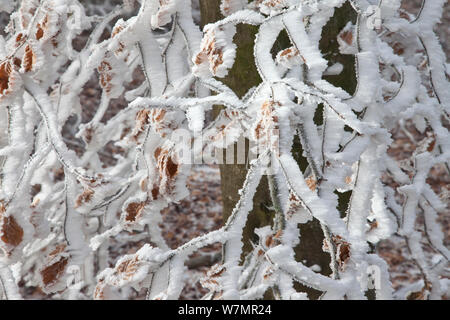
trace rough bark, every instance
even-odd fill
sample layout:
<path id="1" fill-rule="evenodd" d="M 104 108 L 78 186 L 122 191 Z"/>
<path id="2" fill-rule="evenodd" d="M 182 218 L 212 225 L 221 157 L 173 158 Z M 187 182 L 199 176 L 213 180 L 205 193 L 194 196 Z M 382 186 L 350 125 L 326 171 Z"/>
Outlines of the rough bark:
<path id="1" fill-rule="evenodd" d="M 229 72 L 226 78 L 221 80 L 231 88 L 237 95 L 241 97 L 252 87 L 258 85 L 261 81 L 254 62 L 253 51 L 254 40 L 257 31 L 257 27 L 239 24 L 237 28 L 236 36 L 234 37 L 234 41 L 237 45 L 236 59 L 233 67 Z M 251 242 L 257 242 L 257 237 L 252 230 L 272 223 L 274 213 L 269 209 L 271 207 L 270 196 L 266 177 L 264 177 L 261 182 L 254 197 L 254 210 L 249 214 L 248 221 L 243 234 L 244 252 L 251 250 Z M 244 182 L 247 170 L 246 164 L 220 164 L 221 180 L 221 184 L 223 203 L 223 220 L 227 220 L 239 198 L 238 192 Z M 214 22 L 222 18 L 219 8 L 220 4 L 220 0 L 200 0 L 201 16 L 201 20 L 202 26 L 208 23 Z M 232 146 L 226 151 L 236 150 L 236 146 Z M 216 113 L 220 110 L 221 106 L 215 106 Z"/>

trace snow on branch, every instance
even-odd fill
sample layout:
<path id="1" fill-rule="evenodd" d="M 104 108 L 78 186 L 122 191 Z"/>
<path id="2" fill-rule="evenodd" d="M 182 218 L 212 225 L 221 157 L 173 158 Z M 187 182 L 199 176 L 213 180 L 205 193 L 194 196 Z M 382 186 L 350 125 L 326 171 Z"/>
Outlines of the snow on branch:
<path id="1" fill-rule="evenodd" d="M 11 14 L 0 43 L 0 298 L 21 299 L 22 286 L 40 286 L 49 297 L 69 299 L 127 299 L 131 290 L 146 290 L 148 299 L 178 299 L 183 288 L 185 263 L 192 253 L 217 242 L 223 245 L 222 261 L 212 266 L 200 283 L 209 290 L 206 299 L 260 299 L 270 289 L 277 299 L 305 299 L 307 295 L 294 289 L 295 281 L 322 293 L 321 299 L 365 299 L 372 282 L 376 282 L 375 294 L 380 300 L 394 297 L 386 263 L 370 249 L 380 241 L 395 236 L 404 239 L 423 279 L 405 290 L 402 298 L 418 296 L 440 300 L 446 293 L 443 279 L 449 256 L 438 216 L 447 209 L 443 192 L 431 187 L 427 177 L 434 166 L 443 166 L 449 175 L 450 137 L 448 130 L 450 89 L 444 52 L 433 29 L 440 20 L 445 0 L 424 0 L 417 17 L 406 16 L 399 11 L 400 1 L 350 1 L 358 18 L 355 26 L 350 20 L 337 37 L 340 53 L 355 56 L 357 87 L 353 96 L 324 79 L 342 72 L 343 65 L 329 65 L 328 52 L 321 52 L 319 43 L 326 24 L 346 1 L 270 0 L 256 1 L 221 0 L 220 10 L 224 18 L 200 29 L 194 22 L 191 0 L 153 0 L 125 1 L 120 5 L 96 11 L 76 0 L 25 0 L 1 2 L 0 10 Z M 203 150 L 218 147 L 226 148 L 242 136 L 263 147 L 251 162 L 234 211 L 222 228 L 203 234 L 174 249 L 168 247 L 160 228 L 162 210 L 188 196 L 186 182 L 191 163 L 180 155 L 179 130 L 205 139 L 193 152 L 193 159 L 200 158 Z M 238 23 L 257 27 L 253 59 L 262 82 L 241 98 L 223 81 L 235 65 L 239 43 L 235 34 Z M 295 259 L 294 249 L 300 241 L 298 225 L 313 219 L 320 221 L 324 235 L 323 251 L 330 254 L 331 275 L 325 275 Z M 253 206 L 253 198 L 263 176 L 267 174 L 275 218 L 273 224 L 255 230 L 258 240 L 249 252 L 243 252 L 243 230 Z M 412 156 L 400 163 L 387 152 L 393 143 L 392 132 L 401 129 L 408 120 L 427 138 L 417 142 Z M 93 118 L 82 123 L 84 107 L 80 98 L 94 78 L 102 91 Z M 110 246 L 144 239 L 147 243 L 134 253 L 112 260 Z M 291 151 L 297 135 L 309 167 L 302 172 Z M 108 166 L 99 161 L 103 148 L 111 142 L 121 151 Z M 337 192 L 352 191 L 345 213 L 339 212 Z M 282 31 L 287 34 L 291 45 L 276 53 L 274 45 Z M 115 99 L 126 101 L 127 106 L 111 117 L 107 114 Z M 214 121 L 207 116 L 215 104 L 224 108 Z M 414 228 L 418 215 L 424 216 L 424 232 Z M 80 142 L 77 152 L 69 148 L 68 135 Z M 422 247 L 425 241 L 436 253 L 432 260 Z M 141 71 L 144 81 L 133 85 L 133 74 Z M 77 286 L 68 281 L 73 274 L 82 279 Z M 321 124 L 314 120 L 318 110 L 322 110 Z M 394 182 L 387 186 L 386 175 Z M 87 41 L 79 41 L 88 32 Z"/>

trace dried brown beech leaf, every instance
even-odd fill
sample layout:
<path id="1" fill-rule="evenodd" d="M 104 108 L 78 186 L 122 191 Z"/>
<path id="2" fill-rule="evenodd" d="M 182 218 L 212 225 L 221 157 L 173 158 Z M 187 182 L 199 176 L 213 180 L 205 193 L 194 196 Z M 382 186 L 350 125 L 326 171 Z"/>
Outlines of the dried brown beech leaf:
<path id="1" fill-rule="evenodd" d="M 36 40 L 39 40 L 43 38 L 45 34 L 49 27 L 49 16 L 47 13 L 44 18 L 41 22 L 37 23 L 36 28 L 37 30 L 35 34 Z"/>
<path id="2" fill-rule="evenodd" d="M 159 194 L 159 187 L 154 185 L 152 186 L 151 187 L 151 191 L 148 183 L 148 177 L 141 179 L 140 185 L 141 191 L 145 192 L 145 191 L 149 192 L 149 195 L 151 195 L 151 199 L 154 200 L 156 200 Z"/>
<path id="3" fill-rule="evenodd" d="M 210 69 L 215 76 L 218 69 L 223 63 L 223 46 L 219 45 L 216 40 L 214 31 L 209 31 L 204 37 L 204 41 L 202 41 L 202 47 L 200 52 L 196 56 L 194 61 L 196 65 L 200 65 L 208 61 Z"/>
<path id="4" fill-rule="evenodd" d="M 219 291 L 220 283 L 220 278 L 224 273 L 226 269 L 225 268 L 222 264 L 214 264 L 208 271 L 205 277 L 201 278 L 200 281 L 201 285 L 205 288 L 210 290 L 212 292 L 217 292 Z"/>
<path id="5" fill-rule="evenodd" d="M 338 246 L 338 258 L 339 256 L 338 262 L 342 269 L 344 269 L 346 263 L 350 257 L 350 246 L 349 244 L 345 242 L 346 243 L 340 244 Z"/>
<path id="6" fill-rule="evenodd" d="M 266 238 L 265 243 L 266 247 L 268 248 L 272 247 L 272 246 L 274 242 L 273 240 L 273 236 L 271 235 L 270 235 Z"/>
<path id="7" fill-rule="evenodd" d="M 50 286 L 57 282 L 60 277 L 63 273 L 68 263 L 68 257 L 62 257 L 62 258 L 46 267 L 40 271 L 41 277 L 42 277 L 42 281 L 45 286 Z"/>
<path id="8" fill-rule="evenodd" d="M 113 29 L 111 34 L 111 38 L 113 38 L 119 34 L 124 28 L 124 26 L 122 25 L 115 25 Z"/>
<path id="9" fill-rule="evenodd" d="M 287 218 L 291 218 L 297 211 L 303 207 L 301 201 L 296 197 L 294 193 L 291 192 L 290 195 L 289 200 L 289 204 L 287 214 Z"/>
<path id="10" fill-rule="evenodd" d="M 423 288 L 419 291 L 415 292 L 411 292 L 407 295 L 406 299 L 409 300 L 427 300 L 431 289 L 431 284 L 427 282 Z"/>
<path id="11" fill-rule="evenodd" d="M 76 200 L 75 204 L 75 208 L 81 207 L 80 206 L 84 203 L 86 203 L 91 201 L 94 194 L 95 193 L 94 190 L 93 190 L 89 188 L 85 188 L 82 194 L 79 195 Z"/>
<path id="12" fill-rule="evenodd" d="M 167 113 L 167 111 L 161 108 L 155 108 L 150 111 L 149 115 L 149 119 L 153 129 L 156 132 L 162 137 L 166 137 L 168 133 L 174 130 L 177 126 L 176 121 L 171 120 L 167 120 L 171 118 L 170 117 L 166 117 Z"/>
<path id="13" fill-rule="evenodd" d="M 116 57 L 116 55 L 112 52 L 106 52 L 104 56 L 102 61 L 98 64 L 97 70 L 99 74 L 99 83 L 107 97 L 113 99 L 118 98 L 125 88 L 123 86 L 125 81 L 127 81 L 125 76 L 126 72 L 127 65 L 124 59 Z"/>
<path id="14" fill-rule="evenodd" d="M 281 51 L 277 54 L 277 62 L 284 65 L 284 66 L 288 67 L 306 62 L 304 58 L 296 47 L 292 46 Z"/>
<path id="15" fill-rule="evenodd" d="M 99 279 L 94 292 L 94 298 L 99 300 L 106 299 L 110 298 L 108 289 L 112 286 L 116 286 L 120 287 L 124 283 L 137 280 L 135 277 L 140 269 L 145 266 L 145 262 L 140 260 L 139 255 L 128 255 L 118 261 L 115 267 L 111 271 L 113 272 L 105 278 L 101 278 Z"/>
<path id="16" fill-rule="evenodd" d="M 24 37 L 23 33 L 18 33 L 16 37 L 16 42 L 15 46 L 18 47 L 22 45 L 26 39 L 26 37 Z"/>
<path id="17" fill-rule="evenodd" d="M 25 72 L 29 72 L 32 71 L 34 66 L 36 62 L 36 56 L 33 51 L 30 45 L 27 45 L 25 49 L 25 52 L 22 61 L 22 65 Z"/>
<path id="18" fill-rule="evenodd" d="M 41 285 L 44 292 L 55 292 L 61 289 L 61 278 L 64 274 L 69 261 L 69 254 L 65 251 L 67 246 L 65 243 L 57 245 L 47 256 L 45 261 L 43 265 L 39 270 L 39 274 L 41 278 Z"/>
<path id="19" fill-rule="evenodd" d="M 159 194 L 159 189 L 156 185 L 152 190 L 151 192 L 153 200 L 156 200 Z"/>
<path id="20" fill-rule="evenodd" d="M 429 152 L 432 152 L 434 149 L 436 145 L 436 135 L 434 134 L 430 134 L 430 136 L 431 142 L 430 140 L 427 148 L 428 153 Z"/>
<path id="21" fill-rule="evenodd" d="M 44 35 L 44 31 L 40 23 L 38 23 L 36 27 L 37 30 L 35 34 L 36 40 L 40 40 Z"/>
<path id="22" fill-rule="evenodd" d="M 10 248 L 14 248 L 18 246 L 22 242 L 24 233 L 22 227 L 17 223 L 16 219 L 12 216 L 7 216 L 3 212 L 0 221 L 1 229 L 0 233 L 2 242 Z M 7 250 L 10 251 L 12 250 Z"/>
<path id="23" fill-rule="evenodd" d="M 94 300 L 105 300 L 105 289 L 106 285 L 104 279 L 100 279 L 97 284 L 94 291 L 93 296 Z"/>
<path id="24" fill-rule="evenodd" d="M 315 191 L 317 187 L 317 182 L 313 175 L 309 176 L 309 177 L 305 179 L 305 181 L 308 187 L 311 191 Z"/>
<path id="25" fill-rule="evenodd" d="M 160 181 L 159 186 L 159 194 L 165 194 L 169 192 L 173 189 L 176 176 L 177 176 L 179 167 L 172 157 L 167 149 L 157 148 L 154 153 L 155 158 L 157 162 L 157 169 L 158 167 Z"/>
<path id="26" fill-rule="evenodd" d="M 115 38 L 125 27 L 125 25 L 123 21 L 119 21 L 114 27 L 112 30 L 111 34 L 111 38 Z M 121 54 L 124 51 L 125 47 L 124 43 L 123 42 L 119 42 L 118 48 L 114 53 L 117 55 Z M 128 59 L 129 53 L 124 59 L 124 61 L 127 61 Z"/>
<path id="27" fill-rule="evenodd" d="M 16 57 L 13 59 L 13 61 L 14 65 L 18 68 L 20 69 L 22 64 L 22 63 L 21 59 L 20 59 Z"/>
<path id="28" fill-rule="evenodd" d="M 292 57 L 298 55 L 299 53 L 298 49 L 294 47 L 290 47 L 281 51 L 280 56 L 285 57 Z"/>
<path id="29" fill-rule="evenodd" d="M 223 113 L 225 117 L 231 120 L 232 120 L 239 116 L 239 111 L 235 110 L 224 110 L 224 112 Z"/>
<path id="30" fill-rule="evenodd" d="M 20 76 L 14 68 L 14 64 L 13 66 L 10 61 L 5 61 L 0 64 L 0 101 L 4 97 L 9 96 L 10 93 L 14 92 L 15 89 L 20 82 Z"/>
<path id="31" fill-rule="evenodd" d="M 105 281 L 104 279 L 100 279 L 95 287 L 93 296 L 94 298 L 94 300 L 105 300 L 105 288 L 106 286 Z"/>
<path id="32" fill-rule="evenodd" d="M 146 204 L 146 202 L 133 202 L 129 204 L 128 205 L 126 209 L 127 214 L 125 218 L 126 221 L 130 222 L 134 222 L 141 213 L 144 208 Z"/>
<path id="33" fill-rule="evenodd" d="M 261 118 L 258 123 L 255 129 L 255 134 L 257 139 L 259 139 L 264 136 L 265 132 L 265 130 L 274 128 L 277 129 L 278 127 L 277 122 L 278 124 L 278 119 L 274 114 L 274 110 L 275 110 L 274 106 L 279 106 L 281 105 L 277 102 L 271 101 L 267 101 L 262 104 L 259 114 L 260 113 Z"/>
<path id="34" fill-rule="evenodd" d="M 345 271 L 346 262 L 347 263 L 350 258 L 351 255 L 350 244 L 342 239 L 342 237 L 338 236 L 334 236 L 333 235 L 332 240 L 336 247 L 336 259 L 338 263 L 340 268 Z M 323 248 L 322 246 L 323 251 L 328 252 L 330 252 L 327 242 L 324 239 Z"/>
<path id="35" fill-rule="evenodd" d="M 258 142 L 261 147 L 267 147 L 276 152 L 278 151 L 279 131 L 278 117 L 275 114 L 276 107 L 281 105 L 279 102 L 269 100 L 264 102 L 260 109 L 258 113 L 258 120 L 254 129 L 254 134 L 255 138 Z"/>
<path id="36" fill-rule="evenodd" d="M 230 130 L 237 129 L 236 127 L 240 125 L 239 119 L 240 115 L 238 111 L 234 110 L 230 111 L 231 110 L 222 110 L 218 117 L 216 118 L 220 119 L 217 121 L 216 126 L 207 131 L 205 135 L 206 135 L 209 140 L 213 142 L 222 141 L 227 137 Z"/>
<path id="37" fill-rule="evenodd" d="M 353 33 L 351 31 L 347 30 L 340 33 L 339 36 L 343 41 L 349 45 L 352 45 L 353 41 Z"/>
<path id="38" fill-rule="evenodd" d="M 97 69 L 100 75 L 100 84 L 102 88 L 107 92 L 105 93 L 110 93 L 112 89 L 112 82 L 111 84 L 112 78 L 116 74 L 112 72 L 112 67 L 111 65 L 108 61 L 104 60 L 100 63 L 100 65 Z"/>
<path id="39" fill-rule="evenodd" d="M 146 109 L 141 109 L 143 110 L 139 110 L 136 114 L 136 122 L 135 127 L 133 131 L 133 136 L 132 134 L 133 139 L 137 141 L 140 136 L 145 130 L 146 127 L 149 123 L 149 117 L 150 111 Z"/>
<path id="40" fill-rule="evenodd" d="M 121 280 L 128 280 L 133 277 L 133 276 L 139 268 L 140 264 L 140 262 L 137 256 L 132 257 L 134 258 L 130 258 L 123 261 L 115 268 L 114 273 L 119 276 Z"/>
<path id="41" fill-rule="evenodd" d="M 11 64 L 8 62 L 2 62 L 4 63 L 0 64 L 0 94 L 5 94 L 4 92 L 8 90 L 10 86 L 9 79 L 12 69 Z"/>
<path id="42" fill-rule="evenodd" d="M 167 112 L 163 109 L 157 108 L 151 110 L 151 119 L 153 123 L 157 123 L 162 121 L 163 120 L 166 113 Z"/>
<path id="43" fill-rule="evenodd" d="M 278 230 L 275 235 L 268 235 L 265 239 L 264 243 L 267 249 L 273 247 L 274 247 L 280 244 L 280 242 L 282 234 L 282 230 Z"/>

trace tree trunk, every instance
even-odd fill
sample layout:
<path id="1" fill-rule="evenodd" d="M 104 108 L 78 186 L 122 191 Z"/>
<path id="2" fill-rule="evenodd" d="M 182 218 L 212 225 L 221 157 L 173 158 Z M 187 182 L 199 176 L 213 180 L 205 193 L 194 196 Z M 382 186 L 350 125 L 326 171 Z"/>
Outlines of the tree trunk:
<path id="1" fill-rule="evenodd" d="M 355 20 L 355 13 L 347 2 L 342 8 L 336 10 L 335 14 L 325 28 L 320 46 L 325 58 L 330 61 L 329 65 L 339 62 L 344 65 L 344 70 L 340 75 L 327 77 L 328 81 L 350 93 L 354 92 L 356 85 L 354 62 L 353 56 L 344 56 L 339 54 L 336 36 L 349 20 Z M 259 84 L 261 80 L 254 63 L 253 52 L 254 41 L 258 28 L 253 26 L 239 24 L 233 41 L 237 46 L 237 50 L 235 63 L 225 79 L 220 79 L 226 84 L 241 98 L 248 89 Z M 295 249 L 297 261 L 304 261 L 307 266 L 318 265 L 321 269 L 321 273 L 327 275 L 331 274 L 329 254 L 322 250 L 324 235 L 319 222 L 315 219 L 309 223 L 300 225 L 300 243 Z M 272 205 L 267 178 L 263 177 L 253 200 L 253 209 L 249 214 L 247 223 L 243 233 L 244 253 L 251 249 L 251 242 L 258 242 L 257 237 L 254 233 L 254 229 L 273 223 L 274 211 L 270 209 Z M 242 187 L 247 171 L 246 165 L 236 164 L 220 164 L 223 205 L 223 220 L 227 220 L 239 198 L 238 191 Z M 219 8 L 221 0 L 200 0 L 202 26 L 208 23 L 214 22 L 222 18 Z M 309 163 L 302 155 L 302 146 L 297 136 L 293 145 L 292 152 L 298 163 L 303 172 Z M 291 42 L 283 31 L 279 36 L 274 49 L 275 53 L 289 46 Z M 317 299 L 321 293 L 313 289 L 298 285 L 297 289 L 306 292 L 310 299 Z M 349 194 L 339 195 L 340 201 L 339 208 L 344 211 L 349 198 Z M 215 110 L 217 114 L 221 107 L 217 106 Z"/>
<path id="2" fill-rule="evenodd" d="M 258 27 L 241 24 L 237 26 L 237 30 L 234 40 L 237 46 L 236 58 L 234 66 L 229 72 L 226 78 L 221 80 L 235 92 L 240 98 L 252 87 L 258 85 L 261 81 L 254 62 L 253 49 L 255 37 Z M 251 242 L 257 242 L 258 238 L 253 232 L 255 228 L 261 227 L 269 224 L 273 221 L 274 212 L 269 209 L 271 207 L 270 194 L 266 177 L 263 177 L 254 198 L 254 207 L 248 218 L 248 221 L 243 234 L 244 252 L 248 252 L 251 248 Z M 234 208 L 240 197 L 238 193 L 244 182 L 248 167 L 244 164 L 220 164 L 221 180 L 221 185 L 223 204 L 223 220 L 226 221 Z M 201 16 L 201 20 L 202 26 L 208 23 L 214 22 L 222 18 L 219 7 L 220 5 L 220 0 L 200 0 Z M 222 106 L 215 106 L 215 115 L 217 115 Z M 232 146 L 226 151 L 237 150 L 237 146 Z"/>

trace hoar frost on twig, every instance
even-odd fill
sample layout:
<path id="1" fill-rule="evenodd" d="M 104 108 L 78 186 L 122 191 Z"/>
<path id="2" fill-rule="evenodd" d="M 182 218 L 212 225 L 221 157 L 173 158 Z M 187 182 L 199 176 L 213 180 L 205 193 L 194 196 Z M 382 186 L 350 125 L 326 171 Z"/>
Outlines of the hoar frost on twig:
<path id="1" fill-rule="evenodd" d="M 177 299 L 184 285 L 183 272 L 188 255 L 205 246 L 218 242 L 224 244 L 222 262 L 212 267 L 201 283 L 210 291 L 204 298 L 225 299 L 258 299 L 270 288 L 278 299 L 305 299 L 307 294 L 294 290 L 295 281 L 322 292 L 322 299 L 364 299 L 368 286 L 367 268 L 377 266 L 380 280 L 375 289 L 377 299 L 391 299 L 392 291 L 386 263 L 369 249 L 369 245 L 396 234 L 404 238 L 424 280 L 418 291 L 425 297 L 438 299 L 446 293 L 441 281 L 449 256 L 436 215 L 447 207 L 425 180 L 432 165 L 450 165 L 450 137 L 442 119 L 449 120 L 450 101 L 444 55 L 432 27 L 439 21 L 445 0 L 425 0 L 416 18 L 399 14 L 400 0 L 382 1 L 350 0 L 358 17 L 356 25 L 349 23 L 338 36 L 341 53 L 355 55 L 358 85 L 353 96 L 323 79 L 324 74 L 339 73 L 343 66 L 329 66 L 319 48 L 321 30 L 344 1 L 271 0 L 255 1 L 223 0 L 220 7 L 223 19 L 205 26 L 202 33 L 193 20 L 190 0 L 128 0 L 101 16 L 90 16 L 78 0 L 23 0 L 11 5 L 0 4 L 0 10 L 11 12 L 6 37 L 0 37 L 0 128 L 7 139 L 1 139 L 0 242 L 0 281 L 3 298 L 20 299 L 19 280 L 23 279 L 26 286 L 40 286 L 44 292 L 66 298 L 122 299 L 129 288 L 146 288 L 148 299 Z M 196 138 L 205 132 L 210 139 L 204 142 L 213 144 L 229 135 L 234 143 L 241 135 L 265 147 L 251 164 L 234 211 L 223 228 L 200 236 L 175 249 L 169 248 L 160 232 L 161 210 L 188 195 L 185 182 L 190 166 L 179 161 L 174 132 L 178 129 L 190 130 Z M 235 63 L 237 46 L 233 41 L 237 23 L 259 26 L 254 46 L 254 58 L 262 83 L 241 99 L 221 81 Z M 300 242 L 298 225 L 314 218 L 320 221 L 325 236 L 324 250 L 330 253 L 332 274 L 326 277 L 294 259 L 294 247 Z M 263 174 L 267 174 L 275 216 L 274 225 L 255 230 L 260 240 L 241 264 L 242 234 L 255 192 Z M 83 139 L 85 151 L 81 157 L 67 147 L 61 129 L 71 115 L 81 116 L 80 94 L 89 79 L 97 73 L 102 90 L 101 101 L 92 120 L 78 127 L 77 137 Z M 413 155 L 409 176 L 386 151 L 392 142 L 390 132 L 399 122 L 412 119 L 419 131 L 431 133 Z M 144 245 L 136 253 L 121 257 L 112 268 L 107 264 L 110 239 L 125 241 L 124 231 L 150 234 L 151 244 Z M 426 239 L 439 255 L 438 263 L 428 261 L 421 246 L 422 236 L 413 226 L 419 211 L 424 214 Z M 111 140 L 125 150 L 115 165 L 104 168 L 99 159 L 100 150 Z M 310 167 L 303 174 L 290 152 L 295 134 L 299 136 Z M 101 121 L 111 101 L 123 94 L 130 104 L 105 123 Z M 336 191 L 353 191 L 344 219 L 338 211 Z M 273 56 L 271 50 L 281 31 L 286 30 L 292 45 Z M 141 68 L 146 80 L 132 91 L 125 88 L 136 68 Z M 205 124 L 205 114 L 214 104 L 226 107 L 213 123 Z M 82 50 L 74 50 L 71 41 L 85 30 L 92 30 Z M 320 103 L 324 106 L 322 126 L 316 125 L 312 119 Z M 382 183 L 382 174 L 388 174 L 399 186 L 396 190 Z M 70 270 L 75 270 L 83 285 L 69 285 Z M 112 23 L 111 36 L 101 41 L 103 32 Z"/>

